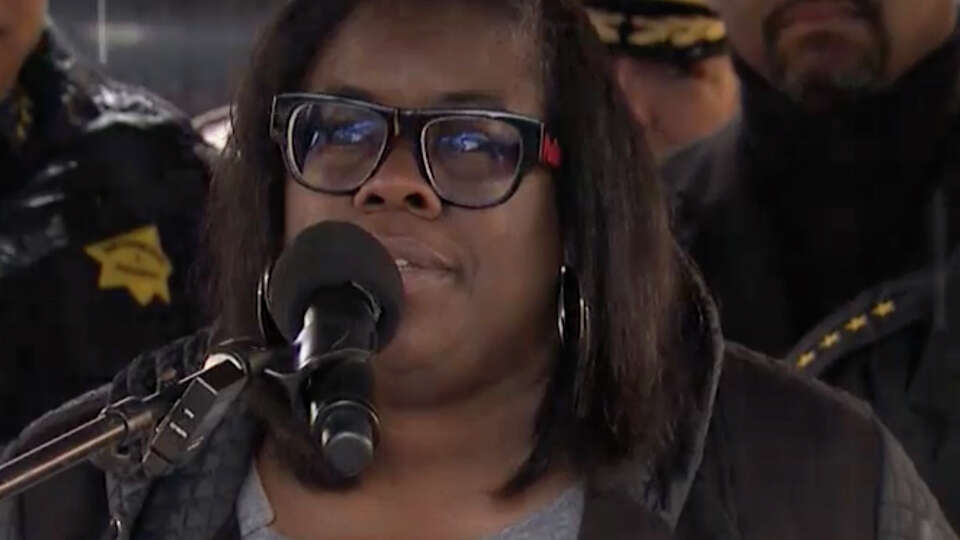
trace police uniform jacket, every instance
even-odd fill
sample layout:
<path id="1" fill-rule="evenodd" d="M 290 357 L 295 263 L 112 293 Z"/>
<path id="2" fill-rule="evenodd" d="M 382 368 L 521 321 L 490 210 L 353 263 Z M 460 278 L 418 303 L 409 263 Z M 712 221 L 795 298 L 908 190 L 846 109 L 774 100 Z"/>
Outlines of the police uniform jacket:
<path id="1" fill-rule="evenodd" d="M 26 63 L 12 92 L 0 101 L 0 412 L 0 441 L 12 438 L 31 420 L 70 397 L 101 385 L 138 353 L 195 330 L 201 318 L 192 296 L 186 293 L 195 256 L 198 222 L 208 183 L 208 168 L 198 152 L 201 143 L 182 114 L 146 91 L 109 80 L 68 54 L 49 31 Z"/>
<path id="2" fill-rule="evenodd" d="M 720 132 L 680 152 L 664 166 L 665 182 L 675 191 L 675 230 L 702 270 L 719 304 L 726 337 L 780 359 L 793 369 L 828 382 L 868 401 L 910 454 L 955 527 L 960 523 L 960 252 L 957 241 L 960 230 L 960 43 L 956 35 L 888 89 L 853 105 L 845 113 L 812 119 L 740 61 L 735 62 L 743 83 L 742 115 Z"/>

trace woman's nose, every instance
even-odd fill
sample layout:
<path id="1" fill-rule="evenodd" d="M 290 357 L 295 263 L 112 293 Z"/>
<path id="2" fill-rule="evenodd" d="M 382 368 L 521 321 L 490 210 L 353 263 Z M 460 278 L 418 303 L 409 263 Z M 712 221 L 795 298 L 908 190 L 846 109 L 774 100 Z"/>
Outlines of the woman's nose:
<path id="1" fill-rule="evenodd" d="M 355 195 L 353 203 L 356 207 L 366 212 L 372 212 L 384 210 L 405 210 L 425 219 L 435 219 L 441 215 L 443 208 L 442 202 L 422 175 L 410 145 L 400 144 L 392 149 L 379 169 L 360 189 Z"/>

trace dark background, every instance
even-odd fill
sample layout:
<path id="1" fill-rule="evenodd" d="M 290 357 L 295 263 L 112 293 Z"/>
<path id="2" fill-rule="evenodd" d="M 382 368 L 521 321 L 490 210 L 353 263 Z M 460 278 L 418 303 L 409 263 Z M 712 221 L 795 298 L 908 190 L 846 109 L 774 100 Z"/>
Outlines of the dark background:
<path id="1" fill-rule="evenodd" d="M 194 116 L 229 103 L 240 73 L 246 65 L 258 30 L 284 0 L 50 0 L 50 15 L 67 43 L 86 61 L 102 65 L 102 69 L 116 79 L 144 86 L 175 104 L 190 115 Z"/>

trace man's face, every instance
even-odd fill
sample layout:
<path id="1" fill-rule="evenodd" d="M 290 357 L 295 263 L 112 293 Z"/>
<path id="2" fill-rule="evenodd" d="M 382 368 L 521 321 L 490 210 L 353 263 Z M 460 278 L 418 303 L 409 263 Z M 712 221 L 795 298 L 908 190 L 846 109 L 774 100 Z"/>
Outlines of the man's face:
<path id="1" fill-rule="evenodd" d="M 715 0 L 715 6 L 727 24 L 728 34 L 735 50 L 749 65 L 796 101 L 815 110 L 822 110 L 881 87 L 896 79 L 942 43 L 953 29 L 956 15 L 954 0 Z"/>
<path id="2" fill-rule="evenodd" d="M 36 44 L 44 25 L 47 4 L 47 0 L 0 0 L 0 52 L 0 97 L 6 95 L 13 86 L 24 62 Z"/>

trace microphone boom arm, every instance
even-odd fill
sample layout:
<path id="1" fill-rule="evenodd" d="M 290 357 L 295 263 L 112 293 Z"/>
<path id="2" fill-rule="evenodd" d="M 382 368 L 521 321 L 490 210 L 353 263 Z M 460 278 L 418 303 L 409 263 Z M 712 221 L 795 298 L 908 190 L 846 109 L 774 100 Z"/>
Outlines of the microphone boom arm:
<path id="1" fill-rule="evenodd" d="M 214 430 L 251 377 L 263 371 L 282 350 L 261 349 L 248 354 L 228 349 L 209 356 L 204 369 L 160 390 L 147 398 L 129 397 L 110 405 L 94 419 L 0 466 L 0 500 L 16 495 L 79 464 L 99 452 L 135 441 L 138 437 L 153 431 L 142 461 L 144 472 L 150 476 L 162 475 L 190 458 L 210 433 Z"/>

